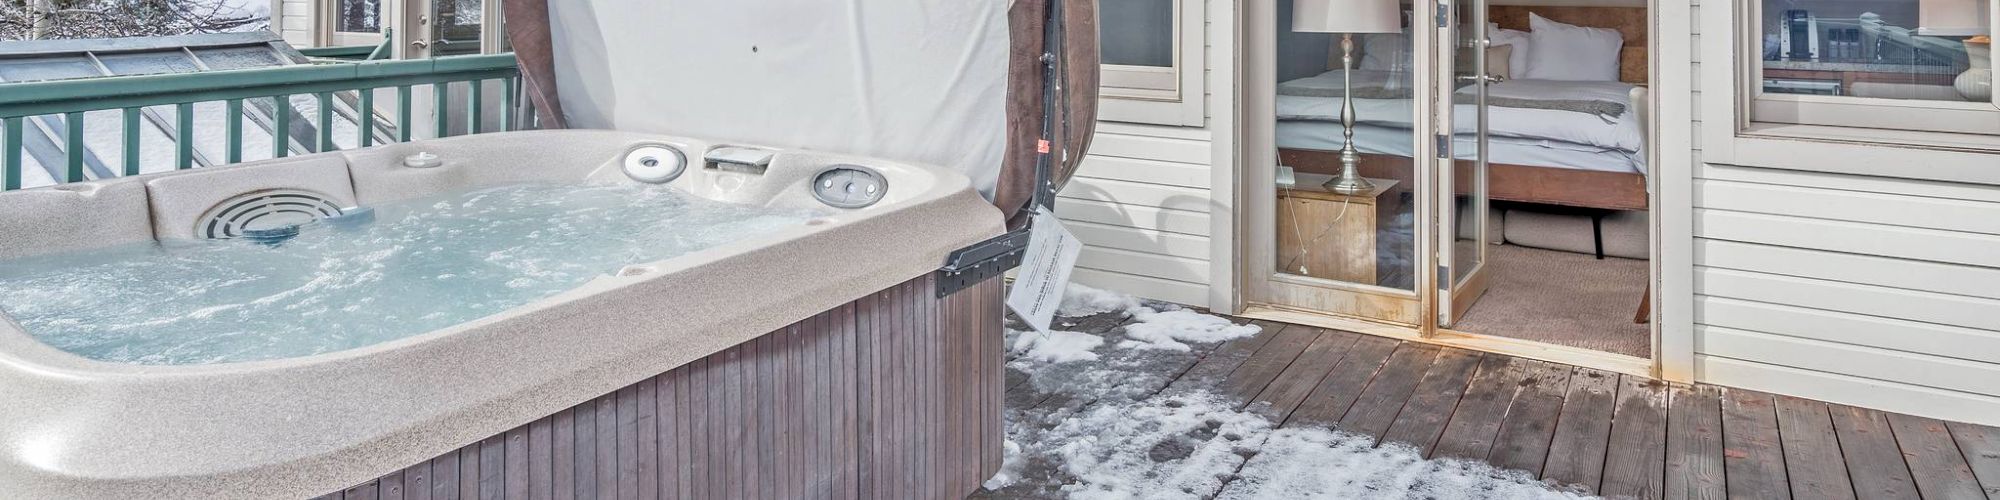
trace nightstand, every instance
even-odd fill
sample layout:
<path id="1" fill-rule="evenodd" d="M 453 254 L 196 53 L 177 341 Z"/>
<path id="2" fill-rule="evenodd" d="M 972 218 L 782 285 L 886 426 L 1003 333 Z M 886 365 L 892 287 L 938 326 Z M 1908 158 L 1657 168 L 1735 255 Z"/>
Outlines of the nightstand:
<path id="1" fill-rule="evenodd" d="M 1281 273 L 1370 285 L 1378 285 L 1377 254 L 1378 215 L 1383 194 L 1391 191 L 1399 181 L 1384 179 L 1368 179 L 1375 185 L 1372 191 L 1352 195 L 1336 194 L 1322 186 L 1331 176 L 1319 174 L 1298 173 L 1295 187 L 1278 187 L 1277 222 L 1277 264 Z"/>

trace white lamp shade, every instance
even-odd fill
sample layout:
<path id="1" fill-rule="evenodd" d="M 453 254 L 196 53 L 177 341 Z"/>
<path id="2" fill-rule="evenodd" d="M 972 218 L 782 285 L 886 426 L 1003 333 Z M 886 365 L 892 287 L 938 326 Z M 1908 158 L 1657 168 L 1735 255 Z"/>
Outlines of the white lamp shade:
<path id="1" fill-rule="evenodd" d="M 1930 36 L 1967 36 L 1989 34 L 1990 12 L 1989 0 L 1919 0 L 1918 34 Z"/>
<path id="2" fill-rule="evenodd" d="M 1293 0 L 1294 4 L 1292 31 L 1298 32 L 1341 33 L 1400 33 L 1402 29 L 1400 1 L 1395 0 Z"/>

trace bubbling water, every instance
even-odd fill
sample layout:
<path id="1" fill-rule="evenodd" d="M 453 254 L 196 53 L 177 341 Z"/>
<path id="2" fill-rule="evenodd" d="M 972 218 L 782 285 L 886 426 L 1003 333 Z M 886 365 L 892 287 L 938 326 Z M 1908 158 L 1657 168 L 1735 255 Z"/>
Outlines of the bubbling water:
<path id="1" fill-rule="evenodd" d="M 239 240 L 149 243 L 0 262 L 0 307 L 40 342 L 87 358 L 124 363 L 178 365 L 235 362 L 296 357 L 356 348 L 415 335 L 483 317 L 560 293 L 631 264 L 664 259 L 803 224 L 818 213 L 722 203 L 658 186 L 622 185 L 594 186 L 529 184 L 449 194 L 376 206 L 377 222 L 353 229 L 307 226 L 298 237 L 274 246 Z"/>

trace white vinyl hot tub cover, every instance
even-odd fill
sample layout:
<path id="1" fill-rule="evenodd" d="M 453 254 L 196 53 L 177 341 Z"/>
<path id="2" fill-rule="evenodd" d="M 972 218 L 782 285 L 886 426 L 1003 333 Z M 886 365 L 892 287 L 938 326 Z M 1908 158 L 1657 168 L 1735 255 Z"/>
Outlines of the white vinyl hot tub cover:
<path id="1" fill-rule="evenodd" d="M 702 137 L 759 145 L 832 151 L 949 167 L 967 174 L 981 193 L 992 199 L 1008 140 L 1006 115 L 1010 45 L 1008 0 L 550 0 L 547 5 L 557 92 L 566 125 Z"/>

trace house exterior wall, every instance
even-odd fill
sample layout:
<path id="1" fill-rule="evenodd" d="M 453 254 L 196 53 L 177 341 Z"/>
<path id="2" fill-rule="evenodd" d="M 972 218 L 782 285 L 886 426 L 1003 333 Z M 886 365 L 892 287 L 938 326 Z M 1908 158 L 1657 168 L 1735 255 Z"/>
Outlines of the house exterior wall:
<path id="1" fill-rule="evenodd" d="M 271 12 L 272 18 L 271 26 L 283 37 L 285 41 L 296 47 L 317 47 L 316 26 L 318 26 L 314 6 L 314 0 L 271 0 L 272 4 Z"/>
<path id="2" fill-rule="evenodd" d="M 1071 280 L 1077 283 L 1170 302 L 1228 309 L 1233 270 L 1232 209 L 1229 193 L 1232 160 L 1233 88 L 1235 0 L 1203 1 L 1203 99 L 1205 120 L 1201 126 L 1171 126 L 1100 121 L 1084 163 L 1058 196 L 1056 212 L 1085 246 Z"/>
<path id="3" fill-rule="evenodd" d="M 1661 166 L 1662 258 L 1664 338 L 1690 355 L 1667 362 L 1668 376 L 1952 420 L 2000 425 L 2000 213 L 2000 190 L 1989 184 L 1826 172 L 1866 170 L 1862 162 L 1924 163 L 1924 151 L 1888 147 L 1844 146 L 1862 154 L 1827 154 L 1823 143 L 1796 141 L 1736 141 L 1729 44 L 1734 32 L 1729 3 L 1718 0 L 1663 0 L 1661 24 L 1670 31 L 1687 30 L 1681 46 L 1656 54 L 1660 74 L 1685 73 L 1662 90 L 1663 133 L 1679 143 L 1664 141 Z M 1814 157 L 1813 169 L 1741 160 L 1781 151 L 1785 156 Z M 1985 155 L 1990 164 L 2000 164 L 2000 155 Z"/>

